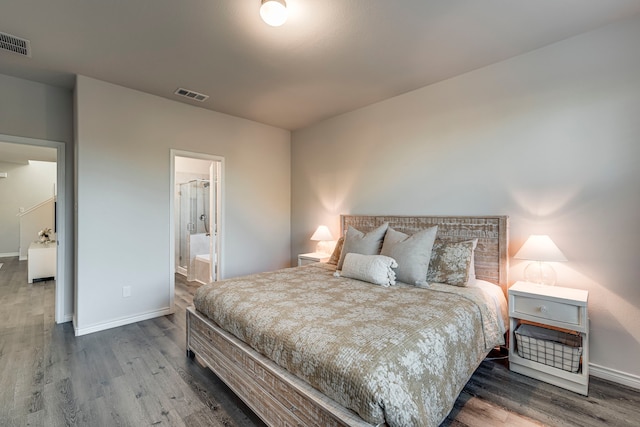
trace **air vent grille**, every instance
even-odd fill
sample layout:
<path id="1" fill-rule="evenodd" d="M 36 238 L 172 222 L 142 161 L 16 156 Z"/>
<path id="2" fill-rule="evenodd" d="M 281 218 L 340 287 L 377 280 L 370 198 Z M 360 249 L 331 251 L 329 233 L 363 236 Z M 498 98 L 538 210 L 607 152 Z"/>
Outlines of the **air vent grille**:
<path id="1" fill-rule="evenodd" d="M 178 88 L 174 93 L 175 94 L 181 96 L 201 102 L 204 102 L 207 98 L 208 100 L 209 96 L 197 92 L 182 88 Z"/>
<path id="2" fill-rule="evenodd" d="M 19 54 L 24 56 L 31 57 L 30 41 L 25 39 L 20 38 L 0 31 L 0 49 L 8 51 Z"/>

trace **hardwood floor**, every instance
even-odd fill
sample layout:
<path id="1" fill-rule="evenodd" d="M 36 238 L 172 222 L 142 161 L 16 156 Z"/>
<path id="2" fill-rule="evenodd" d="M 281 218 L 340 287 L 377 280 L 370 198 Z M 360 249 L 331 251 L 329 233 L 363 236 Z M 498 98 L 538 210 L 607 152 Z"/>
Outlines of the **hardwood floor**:
<path id="1" fill-rule="evenodd" d="M 192 296 L 199 284 L 185 282 L 177 275 L 175 295 L 176 314 L 75 338 L 71 323 L 55 325 L 53 320 L 54 282 L 27 284 L 26 263 L 15 258 L 0 258 L 0 283 L 0 426 L 233 426 L 244 427 L 264 425 L 216 376 L 185 356 L 185 307 L 191 304 Z M 591 377 L 589 398 L 508 371 L 505 361 L 484 361 L 464 389 L 443 426 L 465 427 L 490 426 L 640 426 L 640 392 Z"/>
<path id="2" fill-rule="evenodd" d="M 27 284 L 26 263 L 15 258 L 1 258 L 4 265 L 0 271 L 0 426 L 241 426 L 259 426 L 263 424 L 216 376 L 185 356 L 185 306 L 191 303 L 191 295 L 195 290 L 193 286 L 177 286 L 175 294 L 176 314 L 75 338 L 72 323 L 54 325 L 54 282 Z"/>

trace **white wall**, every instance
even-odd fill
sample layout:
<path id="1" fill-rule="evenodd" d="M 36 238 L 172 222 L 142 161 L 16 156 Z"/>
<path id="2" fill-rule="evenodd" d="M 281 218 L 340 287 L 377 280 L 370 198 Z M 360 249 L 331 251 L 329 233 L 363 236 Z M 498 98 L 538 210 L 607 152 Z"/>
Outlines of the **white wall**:
<path id="1" fill-rule="evenodd" d="M 0 172 L 7 172 L 9 177 L 0 179 L 0 230 L 0 256 L 16 256 L 20 250 L 20 218 L 18 214 L 21 208 L 26 210 L 52 197 L 54 185 L 56 181 L 56 164 L 51 162 L 33 162 L 29 164 L 5 163 L 0 160 Z M 37 240 L 38 235 L 26 236 L 32 241 Z M 48 220 L 47 224 L 40 224 L 40 229 L 51 225 Z M 22 248 L 25 255 L 28 248 Z"/>
<path id="2" fill-rule="evenodd" d="M 170 306 L 169 284 L 173 261 L 170 257 L 170 205 L 174 197 L 170 185 L 170 148 L 225 157 L 223 217 L 224 221 L 223 272 L 229 277 L 288 266 L 290 254 L 290 133 L 283 130 L 176 102 L 78 75 L 76 87 L 77 135 L 77 307 L 76 329 L 81 334 L 163 313 Z M 132 297 L 122 298 L 122 285 L 132 286 Z"/>
<path id="3" fill-rule="evenodd" d="M 56 283 L 64 286 L 64 298 L 62 310 L 65 318 L 70 319 L 73 313 L 73 251 L 74 247 L 73 236 L 73 120 L 73 96 L 70 90 L 60 88 L 0 74 L 0 134 L 51 141 L 61 142 L 66 144 L 65 156 L 66 194 L 65 206 L 66 210 L 66 229 L 64 233 L 66 256 L 66 274 L 63 283 Z"/>
<path id="4" fill-rule="evenodd" d="M 310 237 L 319 223 L 327 223 L 337 236 L 339 213 L 372 214 L 509 214 L 511 233 L 510 255 L 514 255 L 529 234 L 548 233 L 570 260 L 558 266 L 559 285 L 588 289 L 592 336 L 591 355 L 595 374 L 640 385 L 640 297 L 638 251 L 640 199 L 640 57 L 638 53 L 640 17 L 563 41 L 515 58 L 348 113 L 292 133 L 292 256 L 314 249 Z M 522 279 L 523 263 L 512 259 L 511 282 Z"/>

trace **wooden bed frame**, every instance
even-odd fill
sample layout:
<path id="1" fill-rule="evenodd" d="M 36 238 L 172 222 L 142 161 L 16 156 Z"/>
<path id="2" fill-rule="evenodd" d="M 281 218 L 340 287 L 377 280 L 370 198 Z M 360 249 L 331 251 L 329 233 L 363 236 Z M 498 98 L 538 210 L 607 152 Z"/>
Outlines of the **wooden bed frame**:
<path id="1" fill-rule="evenodd" d="M 192 358 L 196 356 L 233 390 L 265 423 L 271 426 L 313 426 L 330 427 L 335 426 L 372 427 L 354 412 L 343 407 L 251 348 L 246 344 L 220 328 L 212 321 L 190 306 L 187 310 L 187 355 Z M 368 231 L 387 221 L 394 229 L 410 234 L 438 224 L 438 239 L 457 241 L 479 238 L 475 254 L 475 277 L 501 285 L 506 295 L 508 262 L 508 216 L 416 216 L 377 216 L 343 215 L 341 219 L 342 234 L 349 225 L 363 231 Z"/>

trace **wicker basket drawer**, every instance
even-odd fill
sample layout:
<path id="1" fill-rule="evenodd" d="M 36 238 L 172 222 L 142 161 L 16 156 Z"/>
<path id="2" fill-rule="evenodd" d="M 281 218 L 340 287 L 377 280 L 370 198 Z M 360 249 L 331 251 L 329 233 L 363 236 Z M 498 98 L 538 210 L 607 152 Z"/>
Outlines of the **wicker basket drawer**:
<path id="1" fill-rule="evenodd" d="M 517 350 L 519 356 L 523 358 L 564 370 L 575 373 L 579 370 L 581 354 L 583 350 L 581 336 L 555 330 L 540 327 L 528 324 L 521 324 L 515 331 Z"/>

